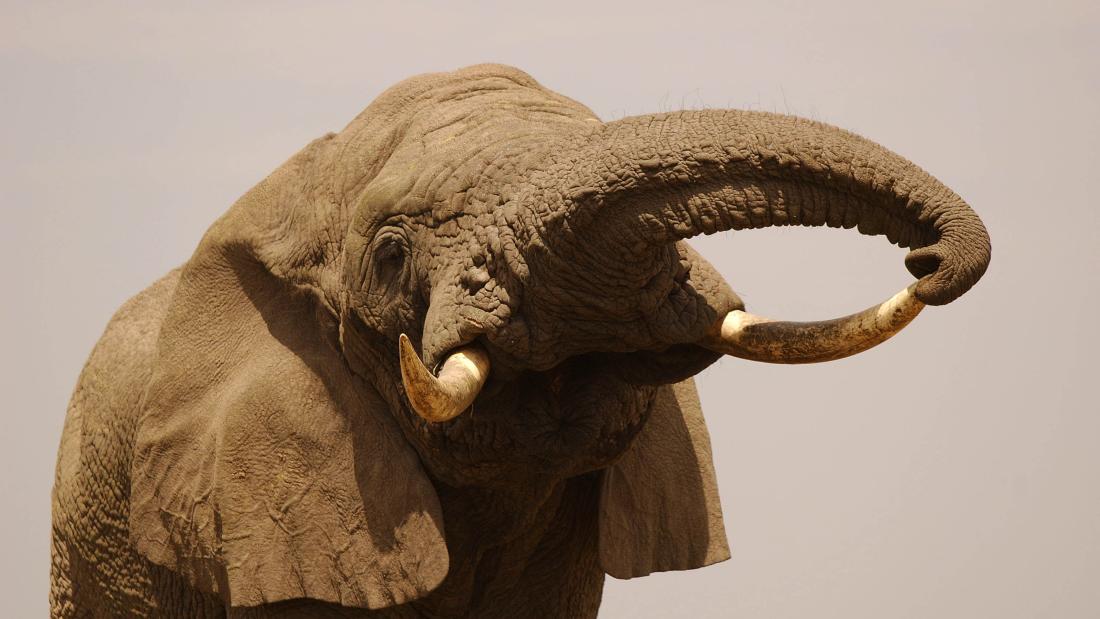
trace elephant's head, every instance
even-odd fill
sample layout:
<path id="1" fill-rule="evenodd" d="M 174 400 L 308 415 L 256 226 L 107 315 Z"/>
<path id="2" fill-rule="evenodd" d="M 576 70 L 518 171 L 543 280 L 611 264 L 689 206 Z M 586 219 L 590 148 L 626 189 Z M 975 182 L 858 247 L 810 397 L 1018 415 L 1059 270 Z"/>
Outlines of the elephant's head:
<path id="1" fill-rule="evenodd" d="M 159 335 L 159 357 L 145 399 L 134 460 L 132 538 L 140 552 L 239 605 L 306 597 L 377 608 L 413 599 L 436 587 L 449 570 L 439 492 L 474 486 L 535 497 L 549 494 L 558 480 L 618 465 L 628 450 L 637 451 L 630 470 L 686 458 L 695 466 L 711 466 L 691 396 L 662 387 L 689 378 L 725 353 L 784 363 L 836 359 L 884 340 L 926 304 L 944 304 L 960 296 L 983 275 L 991 253 L 984 225 L 960 198 L 916 166 L 867 140 L 825 124 L 769 113 L 714 110 L 653 115 L 602 123 L 591 111 L 508 67 L 488 65 L 413 78 L 388 90 L 345 128 L 306 147 L 244 196 L 212 227 L 185 268 Z M 918 281 L 891 302 L 850 319 L 810 324 L 768 323 L 751 316 L 721 276 L 681 240 L 700 234 L 773 225 L 854 227 L 912 249 L 905 262 Z M 654 547 L 607 570 L 634 573 L 706 563 L 725 551 L 713 496 L 699 525 L 717 547 L 681 561 Z M 509 527 L 505 514 L 470 509 L 471 523 L 447 522 L 447 538 L 464 526 Z M 622 513 L 640 496 L 609 498 L 606 491 L 600 509 Z M 636 504 L 636 527 L 676 528 L 668 522 L 646 524 L 648 506 Z M 614 542 L 608 534 L 600 552 L 614 554 Z"/>

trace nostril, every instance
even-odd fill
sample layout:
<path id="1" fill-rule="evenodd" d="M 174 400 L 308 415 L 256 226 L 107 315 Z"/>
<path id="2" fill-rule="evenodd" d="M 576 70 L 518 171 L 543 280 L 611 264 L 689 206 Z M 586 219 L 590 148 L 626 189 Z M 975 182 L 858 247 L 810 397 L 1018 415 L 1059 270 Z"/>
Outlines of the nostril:
<path id="1" fill-rule="evenodd" d="M 931 246 L 912 251 L 905 257 L 905 265 L 912 275 L 918 278 L 924 277 L 936 272 L 940 267 L 943 257 Z"/>

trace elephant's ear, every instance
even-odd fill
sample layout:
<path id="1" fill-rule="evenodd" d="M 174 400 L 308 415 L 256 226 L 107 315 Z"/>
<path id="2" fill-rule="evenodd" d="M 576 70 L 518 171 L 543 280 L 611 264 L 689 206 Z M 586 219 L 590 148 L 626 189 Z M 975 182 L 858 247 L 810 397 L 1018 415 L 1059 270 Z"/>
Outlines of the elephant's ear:
<path id="1" fill-rule="evenodd" d="M 601 566 L 607 574 L 617 578 L 632 578 L 660 571 L 693 569 L 728 559 L 730 555 L 726 539 L 708 435 L 693 379 L 659 389 L 649 420 L 632 445 L 617 463 L 605 470 L 601 497 L 599 528 L 599 551 Z"/>
<path id="2" fill-rule="evenodd" d="M 157 357 L 136 434 L 131 487 L 130 540 L 144 556 L 183 575 L 197 588 L 219 594 L 229 606 L 248 606 L 297 598 L 312 598 L 347 606 L 377 608 L 400 604 L 427 594 L 443 580 L 449 567 L 439 500 L 417 457 L 378 396 L 349 371 L 337 349 L 335 320 L 318 287 L 304 284 L 306 268 L 320 264 L 325 237 L 311 238 L 327 218 L 339 223 L 339 213 L 308 201 L 302 185 L 319 186 L 310 154 L 304 151 L 239 201 L 209 232 L 184 270 L 159 335 Z"/>

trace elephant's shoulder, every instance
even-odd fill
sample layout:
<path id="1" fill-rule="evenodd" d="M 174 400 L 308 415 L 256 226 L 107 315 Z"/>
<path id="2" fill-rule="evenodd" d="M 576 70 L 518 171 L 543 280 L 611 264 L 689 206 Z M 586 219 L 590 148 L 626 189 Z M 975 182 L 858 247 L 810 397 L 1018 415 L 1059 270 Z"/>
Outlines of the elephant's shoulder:
<path id="1" fill-rule="evenodd" d="M 130 465 L 128 455 L 121 453 L 127 441 L 132 439 L 140 397 L 149 378 L 159 325 L 167 309 L 179 279 L 179 269 L 175 269 L 123 304 L 111 319 L 84 366 L 69 403 L 62 435 L 57 466 L 56 485 L 58 490 L 73 483 L 86 463 L 80 455 L 89 448 L 101 450 L 106 459 L 114 461 L 113 472 L 122 472 L 122 467 Z"/>
<path id="2" fill-rule="evenodd" d="M 89 357 L 80 376 L 70 404 L 69 416 L 77 415 L 83 418 L 83 423 L 110 422 L 101 417 L 107 414 L 118 422 L 118 416 L 128 417 L 137 413 L 139 400 L 149 379 L 161 324 L 173 297 L 180 275 L 180 269 L 175 269 L 124 303 L 112 317 Z"/>

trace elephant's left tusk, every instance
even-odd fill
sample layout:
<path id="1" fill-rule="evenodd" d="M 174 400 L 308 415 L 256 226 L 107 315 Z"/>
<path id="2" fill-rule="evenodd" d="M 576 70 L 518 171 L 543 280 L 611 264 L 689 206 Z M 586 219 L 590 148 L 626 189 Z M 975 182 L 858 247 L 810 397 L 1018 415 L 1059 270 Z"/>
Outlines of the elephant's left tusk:
<path id="1" fill-rule="evenodd" d="M 716 352 L 756 361 L 790 364 L 812 363 L 840 359 L 866 350 L 890 338 L 908 324 L 925 306 L 913 293 L 915 283 L 882 303 L 858 313 L 837 319 L 817 322 L 786 322 L 770 320 L 739 310 L 729 312 L 700 344 Z"/>
<path id="2" fill-rule="evenodd" d="M 453 350 L 444 361 L 437 378 L 423 364 L 406 335 L 401 334 L 399 338 L 399 352 L 402 380 L 406 394 L 413 409 L 420 417 L 430 422 L 442 422 L 452 419 L 468 409 L 476 398 L 488 377 L 490 366 L 488 354 L 479 346 L 472 344 Z"/>

